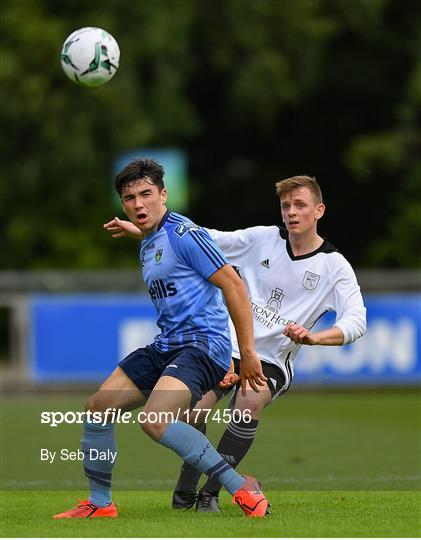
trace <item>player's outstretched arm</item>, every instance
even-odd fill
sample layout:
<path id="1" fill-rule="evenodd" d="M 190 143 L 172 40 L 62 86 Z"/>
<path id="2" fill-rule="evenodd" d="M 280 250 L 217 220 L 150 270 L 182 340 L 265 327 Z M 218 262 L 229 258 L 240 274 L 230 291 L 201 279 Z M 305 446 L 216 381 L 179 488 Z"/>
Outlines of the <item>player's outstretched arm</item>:
<path id="1" fill-rule="evenodd" d="M 103 225 L 104 229 L 111 234 L 113 238 L 128 237 L 133 238 L 139 240 L 143 240 L 144 237 L 142 232 L 132 223 L 126 220 L 122 220 L 116 217 L 114 219 L 108 222 Z"/>
<path id="2" fill-rule="evenodd" d="M 254 342 L 253 321 L 250 303 L 245 286 L 234 270 L 231 265 L 225 265 L 214 273 L 209 279 L 210 282 L 220 288 L 223 292 L 230 315 L 235 327 L 241 357 L 240 364 L 240 374 L 242 394 L 246 396 L 246 384 L 248 380 L 250 386 L 255 392 L 259 392 L 258 386 L 263 386 L 265 380 L 267 380 L 263 373 L 260 360 L 254 349 Z"/>

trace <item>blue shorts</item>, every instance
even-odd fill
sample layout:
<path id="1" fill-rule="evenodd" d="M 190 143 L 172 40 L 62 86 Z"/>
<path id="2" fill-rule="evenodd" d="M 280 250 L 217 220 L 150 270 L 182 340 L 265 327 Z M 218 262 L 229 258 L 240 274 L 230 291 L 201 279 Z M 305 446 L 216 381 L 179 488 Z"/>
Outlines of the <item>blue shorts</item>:
<path id="1" fill-rule="evenodd" d="M 190 407 L 194 407 L 201 397 L 221 381 L 225 375 L 226 371 L 212 360 L 204 351 L 194 347 L 184 347 L 161 353 L 154 345 L 149 345 L 144 348 L 140 348 L 134 351 L 121 361 L 118 365 L 134 383 L 147 399 L 161 376 L 171 376 L 180 380 L 189 388 L 192 396 Z"/>

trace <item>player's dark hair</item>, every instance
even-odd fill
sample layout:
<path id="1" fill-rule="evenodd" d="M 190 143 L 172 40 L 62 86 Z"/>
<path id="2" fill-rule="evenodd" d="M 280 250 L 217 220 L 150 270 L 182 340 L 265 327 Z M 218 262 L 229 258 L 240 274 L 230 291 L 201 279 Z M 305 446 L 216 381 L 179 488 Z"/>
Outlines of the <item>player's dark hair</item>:
<path id="1" fill-rule="evenodd" d="M 276 189 L 276 193 L 281 200 L 283 195 L 292 191 L 298 189 L 302 187 L 307 187 L 312 192 L 315 199 L 318 203 L 322 203 L 323 201 L 320 185 L 318 183 L 315 177 L 306 176 L 305 174 L 301 176 L 294 176 L 280 181 L 275 184 Z"/>
<path id="2" fill-rule="evenodd" d="M 163 179 L 164 175 L 164 169 L 157 161 L 150 159 L 137 158 L 133 160 L 125 167 L 121 171 L 116 177 L 115 182 L 115 188 L 120 197 L 125 186 L 140 180 L 144 180 L 157 186 L 160 192 L 165 187 Z"/>

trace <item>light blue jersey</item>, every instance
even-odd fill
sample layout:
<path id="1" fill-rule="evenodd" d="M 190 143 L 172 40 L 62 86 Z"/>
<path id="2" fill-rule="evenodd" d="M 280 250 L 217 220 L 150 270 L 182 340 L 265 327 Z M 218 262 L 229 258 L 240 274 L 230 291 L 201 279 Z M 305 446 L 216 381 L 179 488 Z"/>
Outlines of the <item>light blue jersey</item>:
<path id="1" fill-rule="evenodd" d="M 206 231 L 184 216 L 168 211 L 163 218 L 157 230 L 145 238 L 141 245 L 140 256 L 143 272 L 143 276 L 158 314 L 157 323 L 162 332 L 155 338 L 155 345 L 160 351 L 165 352 L 183 346 L 193 346 L 201 349 L 222 368 L 228 369 L 231 357 L 231 342 L 228 321 L 228 313 L 220 290 L 207 280 L 213 273 L 228 263 L 225 257 Z"/>

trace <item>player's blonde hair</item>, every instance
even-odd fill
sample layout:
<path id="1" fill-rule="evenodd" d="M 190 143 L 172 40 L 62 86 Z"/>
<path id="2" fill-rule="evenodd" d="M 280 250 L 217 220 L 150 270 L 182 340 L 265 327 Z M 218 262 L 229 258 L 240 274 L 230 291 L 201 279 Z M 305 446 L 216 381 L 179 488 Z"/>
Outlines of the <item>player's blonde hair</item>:
<path id="1" fill-rule="evenodd" d="M 279 181 L 275 183 L 276 190 L 276 194 L 282 199 L 283 195 L 299 188 L 306 187 L 312 192 L 317 203 L 322 203 L 323 199 L 320 186 L 317 181 L 315 177 L 306 176 L 305 174 L 300 176 L 295 176 Z"/>

